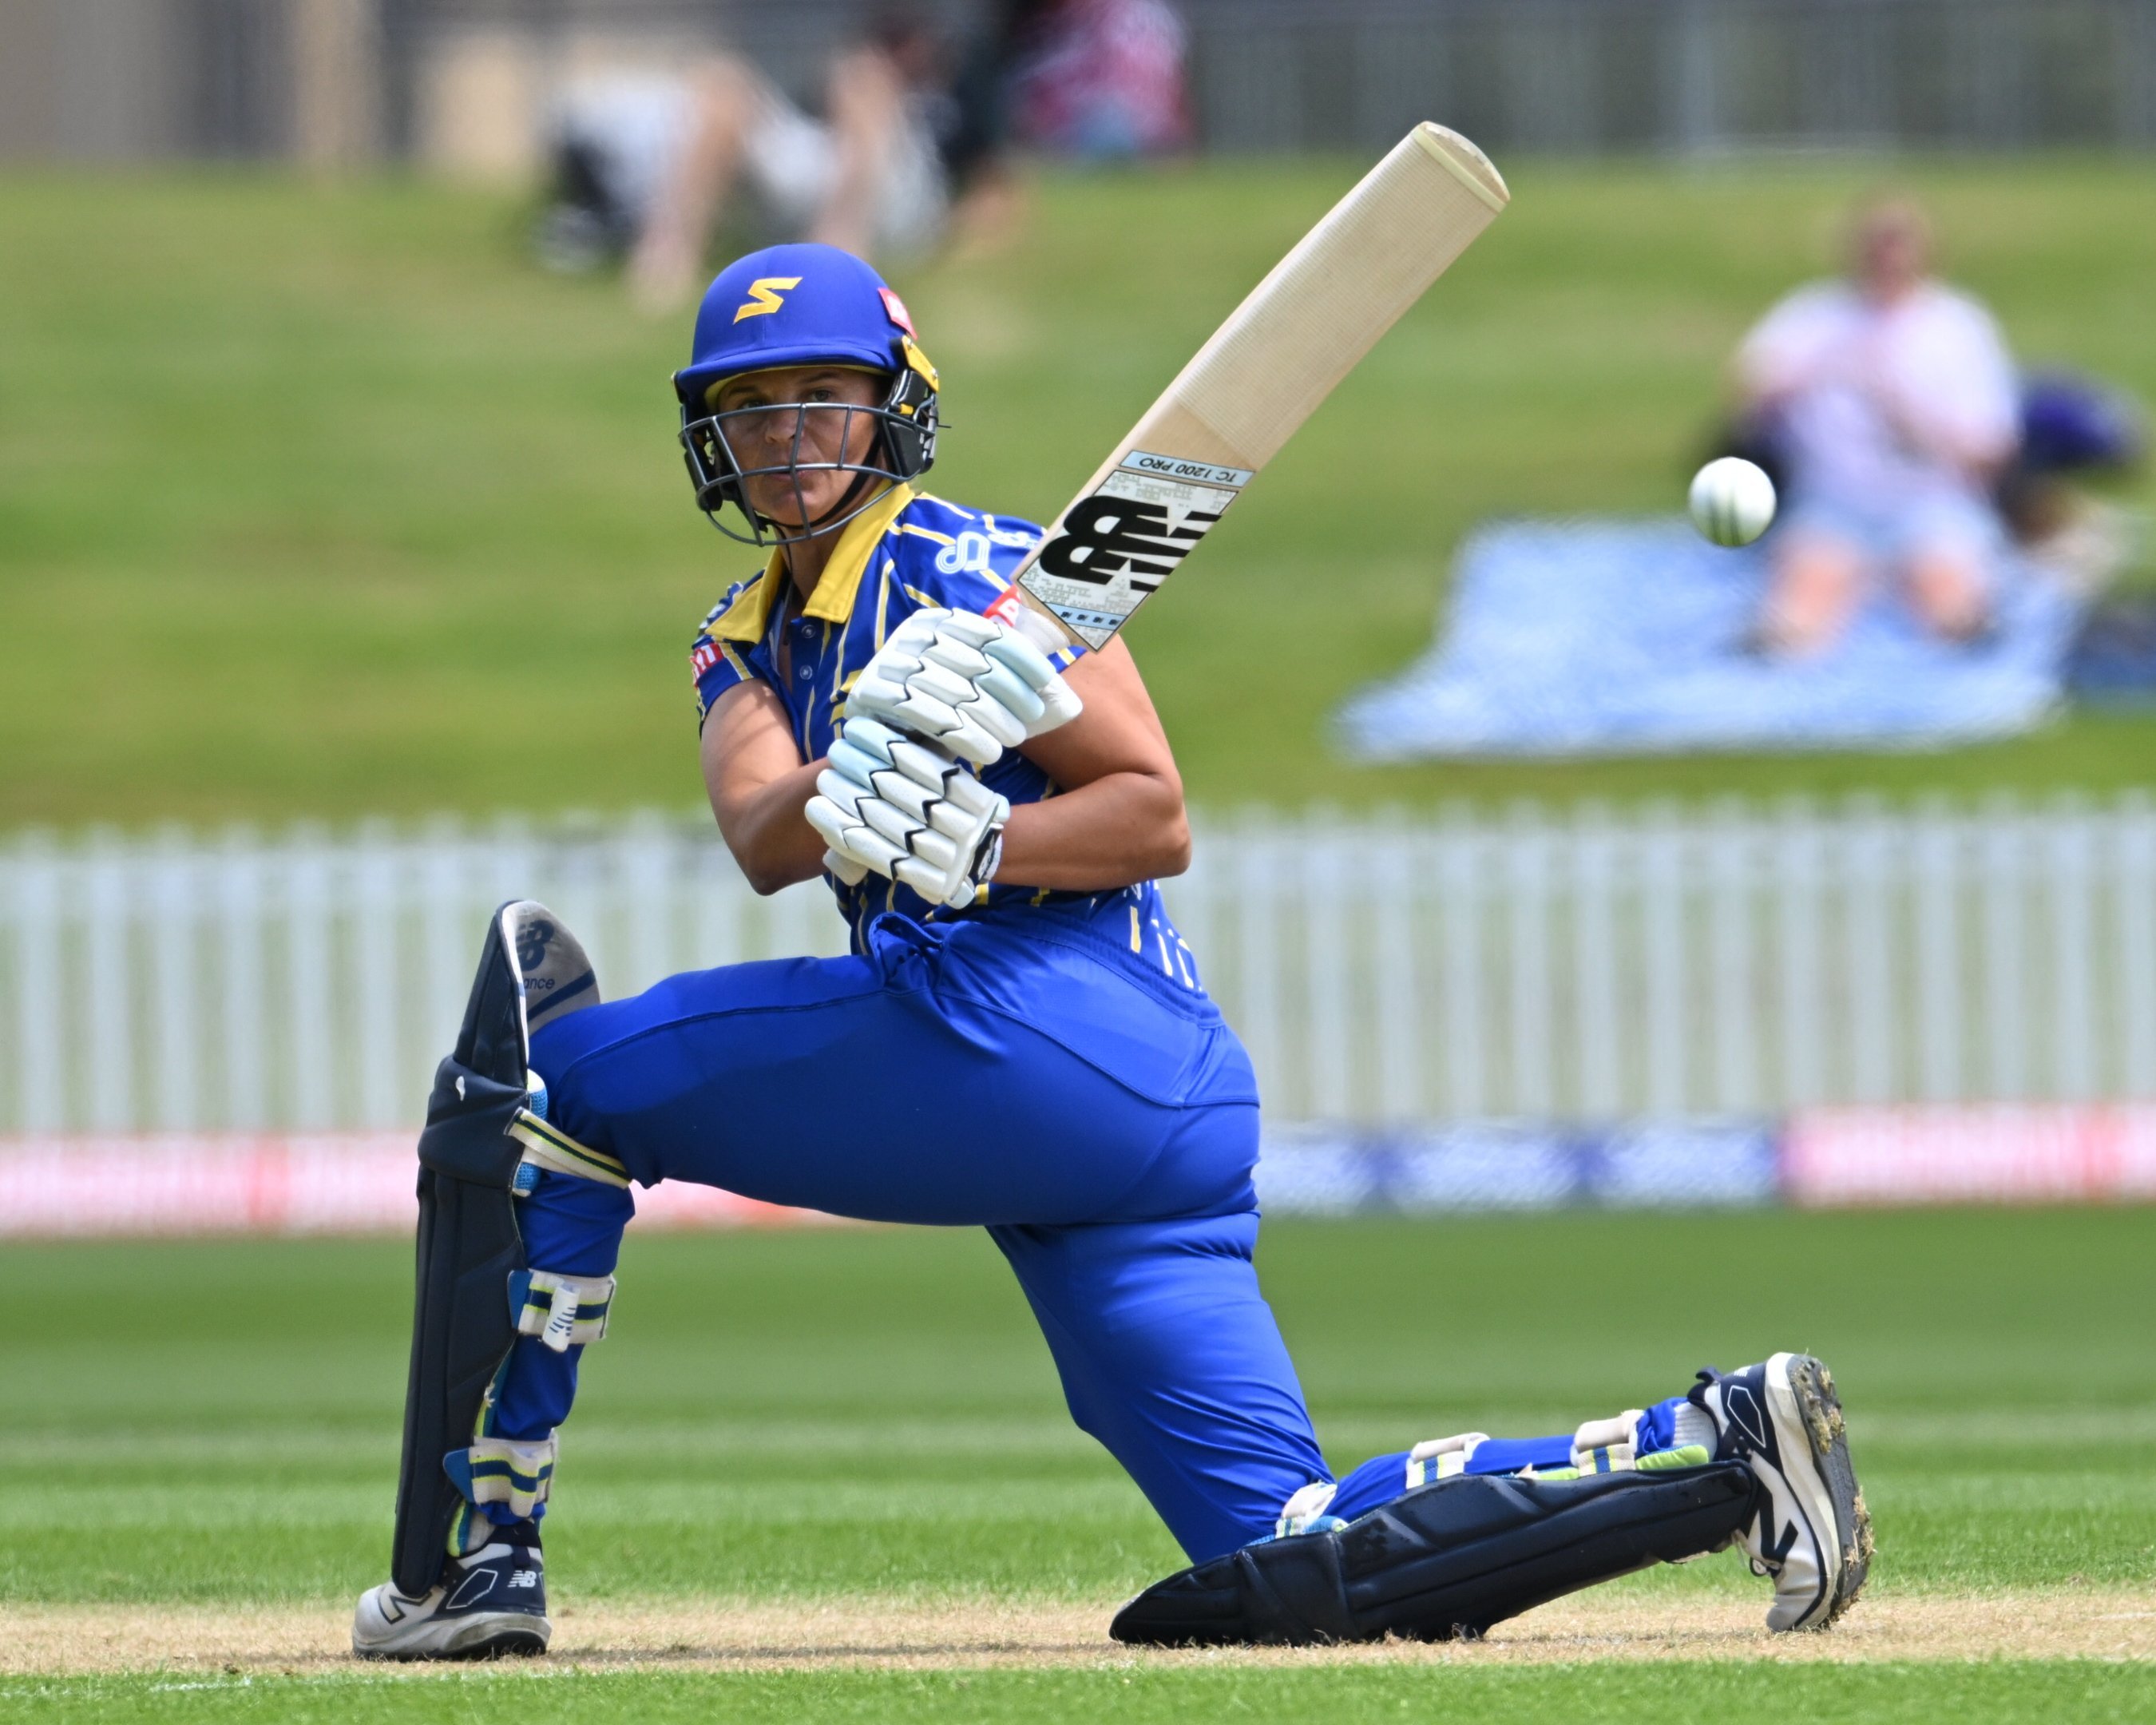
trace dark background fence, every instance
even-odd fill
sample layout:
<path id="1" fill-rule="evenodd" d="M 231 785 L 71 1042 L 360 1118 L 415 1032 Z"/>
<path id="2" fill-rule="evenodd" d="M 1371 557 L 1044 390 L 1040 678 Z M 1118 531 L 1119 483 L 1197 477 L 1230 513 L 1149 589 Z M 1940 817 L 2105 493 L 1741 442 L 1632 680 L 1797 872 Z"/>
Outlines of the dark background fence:
<path id="1" fill-rule="evenodd" d="M 1204 147 L 1224 152 L 1377 147 L 1418 118 L 1438 113 L 1495 149 L 1576 153 L 1835 148 L 2156 147 L 2156 0 L 1182 0 L 1190 31 L 1193 89 Z M 855 0 L 790 0 L 781 7 L 676 0 L 0 0 L 0 156 L 84 159 L 294 157 L 329 162 L 408 155 L 423 146 L 428 69 L 437 57 L 478 35 L 521 44 L 537 63 L 731 42 L 805 94 L 826 51 L 865 8 Z M 980 9 L 965 0 L 933 8 L 963 30 Z"/>

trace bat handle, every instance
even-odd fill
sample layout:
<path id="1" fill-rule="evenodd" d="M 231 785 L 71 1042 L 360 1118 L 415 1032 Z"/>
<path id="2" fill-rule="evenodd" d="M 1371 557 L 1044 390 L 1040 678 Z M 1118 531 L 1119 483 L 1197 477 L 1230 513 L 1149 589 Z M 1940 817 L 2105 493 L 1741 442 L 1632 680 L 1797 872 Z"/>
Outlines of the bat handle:
<path id="1" fill-rule="evenodd" d="M 1050 655 L 1075 645 L 1085 646 L 1084 639 L 1066 625 L 1041 601 L 1014 579 L 984 614 L 1017 629 L 1045 655 Z M 1020 578 L 1032 567 L 1030 560 L 1018 572 Z"/>

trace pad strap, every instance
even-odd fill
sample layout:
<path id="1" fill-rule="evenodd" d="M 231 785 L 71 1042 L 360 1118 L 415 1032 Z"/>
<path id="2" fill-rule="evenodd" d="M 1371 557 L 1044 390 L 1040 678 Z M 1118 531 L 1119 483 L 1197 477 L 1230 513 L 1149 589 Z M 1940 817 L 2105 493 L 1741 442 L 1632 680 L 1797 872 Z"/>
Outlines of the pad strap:
<path id="1" fill-rule="evenodd" d="M 1406 1488 L 1410 1490 L 1463 1473 L 1477 1446 L 1488 1440 L 1488 1434 L 1475 1432 L 1424 1441 L 1415 1445 L 1409 1454 L 1406 1466 Z"/>
<path id="2" fill-rule="evenodd" d="M 614 1157 L 582 1144 L 528 1108 L 519 1108 L 507 1133 L 525 1147 L 513 1189 L 521 1195 L 527 1195 L 536 1183 L 536 1172 L 543 1170 L 590 1179 L 625 1189 L 631 1183 L 625 1164 Z"/>
<path id="3" fill-rule="evenodd" d="M 557 1453 L 557 1440 L 551 1436 L 544 1440 L 521 1441 L 496 1437 L 479 1437 L 466 1449 L 449 1452 L 444 1459 L 444 1470 L 469 1504 L 475 1506 L 497 1505 L 507 1507 L 512 1519 L 528 1519 L 548 1497 Z"/>
<path id="4" fill-rule="evenodd" d="M 1634 1409 L 1607 1419 L 1586 1422 L 1577 1430 L 1573 1444 L 1573 1466 L 1581 1476 L 1636 1470 L 1637 1427 L 1645 1410 Z"/>
<path id="5" fill-rule="evenodd" d="M 509 1298 L 518 1334 L 538 1337 L 547 1348 L 558 1353 L 599 1341 L 605 1335 L 615 1283 L 613 1276 L 582 1276 L 540 1271 L 518 1271 L 509 1277 Z"/>
<path id="6" fill-rule="evenodd" d="M 1337 1483 L 1319 1481 L 1299 1488 L 1287 1499 L 1276 1523 L 1276 1537 L 1285 1538 L 1346 1524 L 1329 1513 L 1330 1506 L 1337 1491 Z"/>

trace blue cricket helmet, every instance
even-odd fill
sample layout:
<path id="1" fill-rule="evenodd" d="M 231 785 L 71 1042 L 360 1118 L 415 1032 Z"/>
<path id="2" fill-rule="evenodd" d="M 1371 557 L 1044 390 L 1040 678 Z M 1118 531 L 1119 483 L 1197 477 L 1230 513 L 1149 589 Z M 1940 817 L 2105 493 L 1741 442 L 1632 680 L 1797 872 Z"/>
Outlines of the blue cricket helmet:
<path id="1" fill-rule="evenodd" d="M 716 277 L 701 300 L 695 327 L 690 363 L 674 376 L 677 396 L 690 408 L 706 408 L 711 385 L 742 372 L 776 367 L 832 362 L 886 371 L 902 368 L 907 362 L 901 344 L 913 336 L 902 305 L 869 264 L 841 249 L 819 243 L 767 247 L 740 258 Z"/>
<path id="2" fill-rule="evenodd" d="M 937 372 L 919 347 L 905 305 L 866 262 L 834 246 L 806 243 L 767 247 L 737 260 L 719 275 L 701 300 L 695 326 L 690 362 L 673 377 L 682 413 L 681 442 L 700 507 L 729 535 L 766 544 L 773 524 L 751 510 L 741 483 L 745 474 L 724 435 L 728 415 L 716 409 L 715 387 L 729 378 L 759 370 L 823 363 L 860 367 L 888 376 L 891 386 L 880 407 L 862 409 L 879 418 L 880 462 L 853 468 L 862 478 L 849 492 L 845 511 L 812 524 L 824 532 L 867 505 L 854 501 L 870 478 L 912 480 L 933 463 L 937 424 Z M 751 524 L 746 536 L 725 525 L 718 511 L 731 503 Z"/>

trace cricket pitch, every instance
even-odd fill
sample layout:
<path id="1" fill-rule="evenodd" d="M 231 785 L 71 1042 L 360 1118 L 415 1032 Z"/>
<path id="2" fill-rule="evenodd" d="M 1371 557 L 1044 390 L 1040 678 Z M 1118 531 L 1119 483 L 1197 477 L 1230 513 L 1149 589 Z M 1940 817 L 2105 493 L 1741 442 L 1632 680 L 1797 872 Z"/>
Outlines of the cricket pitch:
<path id="1" fill-rule="evenodd" d="M 1123 1648 L 1106 1638 L 1113 1604 L 922 1603 L 868 1597 L 793 1603 L 573 1602 L 557 1609 L 552 1654 L 531 1669 L 896 1670 L 1107 1666 L 1147 1663 L 1506 1665 L 1742 1660 L 1857 1662 L 2067 1657 L 2156 1661 L 2156 1589 L 2068 1588 L 1964 1595 L 1919 1594 L 1863 1601 L 1827 1634 L 1768 1635 L 1758 1601 L 1562 1600 L 1498 1626 L 1481 1643 L 1392 1643 L 1339 1648 L 1168 1651 Z M 296 1673 L 352 1667 L 346 1614 L 326 1608 L 0 1604 L 0 1674 L 52 1676 L 157 1671 Z M 371 1666 L 417 1673 L 469 1667 Z"/>

